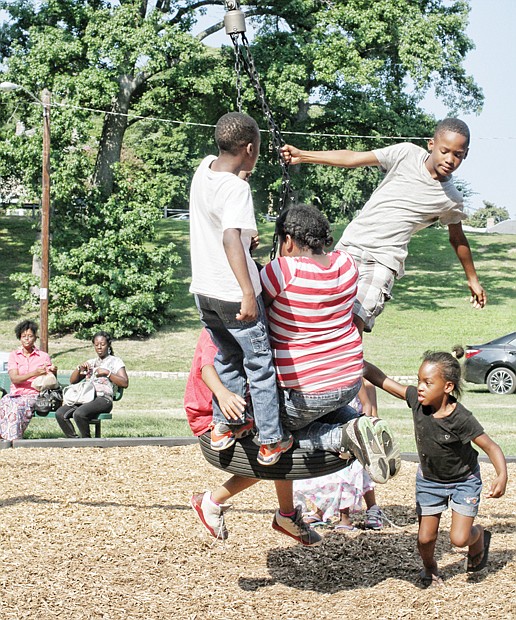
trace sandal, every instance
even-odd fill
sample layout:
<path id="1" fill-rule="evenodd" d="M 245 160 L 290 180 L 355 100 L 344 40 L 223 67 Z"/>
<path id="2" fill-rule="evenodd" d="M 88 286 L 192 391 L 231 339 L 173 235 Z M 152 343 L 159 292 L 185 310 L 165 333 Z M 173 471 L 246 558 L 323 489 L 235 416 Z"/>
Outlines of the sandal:
<path id="1" fill-rule="evenodd" d="M 357 531 L 357 528 L 352 525 L 338 524 L 333 527 L 333 531 L 338 531 L 342 532 L 347 531 L 351 532 L 353 531 Z"/>
<path id="2" fill-rule="evenodd" d="M 317 515 L 313 514 L 314 515 L 307 515 L 303 517 L 303 522 L 313 527 L 324 527 L 328 526 L 328 522 L 326 521 L 322 521 Z"/>
<path id="3" fill-rule="evenodd" d="M 484 530 L 484 542 L 483 551 L 473 556 L 468 553 L 466 560 L 466 572 L 477 572 L 483 569 L 486 565 L 488 560 L 490 543 L 491 539 L 491 534 L 488 530 Z M 481 558 L 478 563 L 474 564 L 480 558 Z"/>
<path id="4" fill-rule="evenodd" d="M 422 569 L 419 574 L 420 581 L 425 588 L 436 587 L 440 587 L 444 585 L 444 582 L 439 574 L 434 574 L 428 575 L 424 569 Z"/>

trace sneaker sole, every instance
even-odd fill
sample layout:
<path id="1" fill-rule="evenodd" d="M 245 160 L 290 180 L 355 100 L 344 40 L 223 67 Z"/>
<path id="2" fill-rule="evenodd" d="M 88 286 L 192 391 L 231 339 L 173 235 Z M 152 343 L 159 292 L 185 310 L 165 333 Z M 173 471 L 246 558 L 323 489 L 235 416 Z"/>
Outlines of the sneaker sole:
<path id="1" fill-rule="evenodd" d="M 370 418 L 366 416 L 362 416 L 357 418 L 351 428 L 346 429 L 348 435 L 358 448 L 355 455 L 364 467 L 373 481 L 379 484 L 385 484 L 390 477 L 390 469 L 388 459 L 375 431 L 374 425 Z"/>
<path id="2" fill-rule="evenodd" d="M 234 436 L 226 440 L 219 440 L 218 442 L 214 442 L 210 440 L 211 449 L 218 452 L 218 451 L 222 451 L 228 449 L 234 445 L 237 438 L 233 435 Z"/>
<path id="3" fill-rule="evenodd" d="M 227 539 L 227 535 L 218 536 L 213 528 L 205 521 L 201 506 L 201 504 L 197 502 L 198 495 L 194 494 L 190 500 L 190 505 L 194 511 L 205 528 L 213 538 L 223 540 Z M 202 502 L 202 493 L 200 496 Z"/>
<path id="4" fill-rule="evenodd" d="M 394 477 L 400 469 L 401 465 L 401 456 L 398 442 L 395 440 L 388 424 L 385 420 L 378 418 L 374 418 L 373 423 L 375 431 L 379 431 L 379 437 L 384 449 L 385 454 L 389 464 L 390 477 Z"/>
<path id="5" fill-rule="evenodd" d="M 317 546 L 321 544 L 323 539 L 321 538 L 315 542 L 311 543 L 307 541 L 305 541 L 301 538 L 295 535 L 281 527 L 274 518 L 272 524 L 272 528 L 275 530 L 292 538 L 304 546 L 309 546 L 313 547 Z"/>
<path id="6" fill-rule="evenodd" d="M 383 525 L 371 526 L 373 525 L 364 524 L 365 529 L 374 530 L 378 530 L 383 529 L 384 526 Z"/>

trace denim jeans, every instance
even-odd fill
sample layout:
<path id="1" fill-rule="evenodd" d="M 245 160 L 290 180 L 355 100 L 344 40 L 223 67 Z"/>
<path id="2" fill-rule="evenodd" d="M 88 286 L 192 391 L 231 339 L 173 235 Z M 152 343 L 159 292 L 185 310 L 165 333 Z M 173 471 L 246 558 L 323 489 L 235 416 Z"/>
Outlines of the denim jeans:
<path id="1" fill-rule="evenodd" d="M 349 406 L 344 406 L 314 421 L 306 427 L 296 430 L 292 432 L 296 443 L 300 448 L 309 451 L 321 450 L 333 452 L 340 452 L 342 437 L 342 428 L 344 424 L 360 416 L 356 410 Z"/>
<path id="2" fill-rule="evenodd" d="M 203 296 L 196 294 L 195 299 L 201 320 L 219 349 L 213 364 L 222 382 L 227 389 L 245 398 L 248 382 L 259 443 L 270 444 L 281 440 L 283 436 L 279 413 L 278 394 L 275 369 L 269 340 L 265 310 L 261 296 L 257 298 L 259 315 L 255 322 L 238 321 L 235 317 L 240 310 L 241 302 L 229 302 Z M 243 420 L 236 422 L 226 419 L 214 397 L 213 402 L 213 423 L 223 422 L 227 424 L 241 424 Z"/>
<path id="3" fill-rule="evenodd" d="M 361 378 L 353 386 L 325 392 L 302 392 L 290 389 L 280 388 L 279 394 L 281 418 L 283 427 L 291 431 L 297 430 L 305 427 L 315 420 L 329 413 L 338 411 L 342 407 L 348 405 L 358 393 L 361 385 Z"/>

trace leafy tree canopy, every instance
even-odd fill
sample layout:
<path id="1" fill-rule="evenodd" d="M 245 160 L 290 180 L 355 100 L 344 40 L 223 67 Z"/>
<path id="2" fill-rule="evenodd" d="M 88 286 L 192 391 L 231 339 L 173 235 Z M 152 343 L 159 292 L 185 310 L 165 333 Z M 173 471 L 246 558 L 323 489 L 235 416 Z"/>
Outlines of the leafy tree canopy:
<path id="1" fill-rule="evenodd" d="M 203 44 L 203 39 L 223 26 L 217 22 L 195 37 L 193 33 L 200 15 L 209 8 L 222 6 L 213 0 L 1 0 L 0 7 L 9 16 L 0 28 L 0 52 L 5 80 L 17 82 L 36 95 L 46 86 L 52 93 L 52 191 L 54 210 L 54 252 L 68 252 L 84 242 L 86 249 L 96 231 L 93 213 L 104 213 L 104 228 L 120 229 L 104 206 L 117 199 L 126 200 L 126 190 L 136 178 L 142 190 L 133 193 L 152 204 L 156 218 L 164 206 L 187 207 L 189 178 L 202 155 L 215 151 L 212 126 L 220 115 L 235 108 L 234 54 L 229 44 L 217 50 Z M 254 33 L 251 48 L 266 96 L 286 139 L 303 148 L 338 148 L 369 149 L 386 145 L 385 136 L 429 136 L 435 122 L 418 105 L 429 88 L 433 88 L 452 112 L 479 110 L 483 94 L 461 65 L 474 44 L 465 34 L 470 4 L 464 0 L 274 0 L 242 3 Z M 40 132 L 41 108 L 22 93 L 1 96 L 0 129 L 6 145 L 0 156 L 0 178 L 19 180 L 32 196 L 39 195 L 41 142 L 27 132 L 13 136 L 13 121 L 22 120 L 26 128 Z M 318 166 L 308 166 L 293 172 L 293 185 L 302 201 L 315 201 L 332 219 L 353 214 L 378 181 L 377 170 L 345 171 Z M 280 174 L 275 155 L 263 139 L 262 155 L 252 182 L 258 209 L 276 208 Z M 245 77 L 242 106 L 265 127 L 261 106 Z M 55 255 L 54 276 L 68 271 Z M 153 236 L 143 227 L 140 239 Z"/>
<path id="2" fill-rule="evenodd" d="M 206 150 L 213 150 L 212 130 L 195 127 L 188 131 L 173 124 L 149 124 L 148 117 L 212 125 L 222 113 L 235 108 L 233 56 L 229 47 L 216 50 L 203 45 L 201 39 L 223 26 L 217 23 L 196 37 L 191 34 L 200 14 L 212 5 L 220 10 L 220 3 L 213 0 L 184 1 L 112 0 L 3 0 L 0 5 L 10 17 L 0 28 L 0 53 L 7 69 L 4 79 L 20 82 L 35 94 L 45 87 L 52 91 L 55 105 L 53 122 L 63 124 L 53 130 L 54 160 L 68 157 L 73 144 L 89 151 L 89 178 L 83 169 L 69 173 L 66 187 L 74 176 L 82 183 L 87 177 L 107 197 L 115 190 L 113 165 L 124 159 L 124 148 L 134 127 L 140 125 L 130 150 L 156 174 L 164 157 L 171 166 L 171 176 L 184 169 L 184 151 L 181 147 L 176 166 L 168 150 L 170 141 L 184 143 L 189 163 L 186 178 Z M 470 5 L 464 0 L 340 0 L 329 2 L 309 0 L 277 0 L 242 4 L 255 33 L 252 49 L 266 94 L 281 128 L 286 132 L 380 136 L 429 135 L 434 122 L 417 107 L 427 90 L 433 87 L 453 112 L 479 110 L 483 95 L 461 64 L 474 45 L 465 33 Z M 343 179 L 338 194 L 350 197 L 350 210 L 357 207 L 353 198 L 368 187 L 351 174 L 338 175 Z M 258 186 L 263 201 L 277 181 L 278 169 L 270 169 L 271 157 L 265 156 Z M 303 185 L 312 195 L 336 194 L 325 184 L 327 173 L 311 171 Z M 247 84 L 244 94 L 244 107 L 265 125 L 253 91 Z M 386 142 L 346 138 L 346 147 L 367 148 Z M 332 146 L 332 140 L 306 137 L 296 140 L 314 146 Z M 149 158 L 156 149 L 164 150 L 166 155 Z M 61 198 L 64 187 L 54 190 L 56 202 Z M 94 108 L 103 112 L 103 116 L 79 108 Z M 177 130 L 181 134 L 178 141 L 171 137 Z M 351 187 L 343 190 L 349 178 Z"/>
<path id="3" fill-rule="evenodd" d="M 510 215 L 507 209 L 503 207 L 497 207 L 494 203 L 484 200 L 484 207 L 476 210 L 473 215 L 469 217 L 466 221 L 467 224 L 474 227 L 484 228 L 488 226 L 488 221 L 492 220 L 493 224 L 510 219 Z"/>

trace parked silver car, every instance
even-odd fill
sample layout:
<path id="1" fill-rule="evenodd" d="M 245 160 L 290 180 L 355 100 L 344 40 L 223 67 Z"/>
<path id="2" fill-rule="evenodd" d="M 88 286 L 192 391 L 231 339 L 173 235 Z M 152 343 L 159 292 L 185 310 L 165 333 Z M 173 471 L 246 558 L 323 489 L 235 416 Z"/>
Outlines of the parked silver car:
<path id="1" fill-rule="evenodd" d="M 465 349 L 464 377 L 466 381 L 478 384 L 486 384 L 489 391 L 494 394 L 513 394 L 516 390 L 516 331 L 481 345 L 467 345 Z"/>

